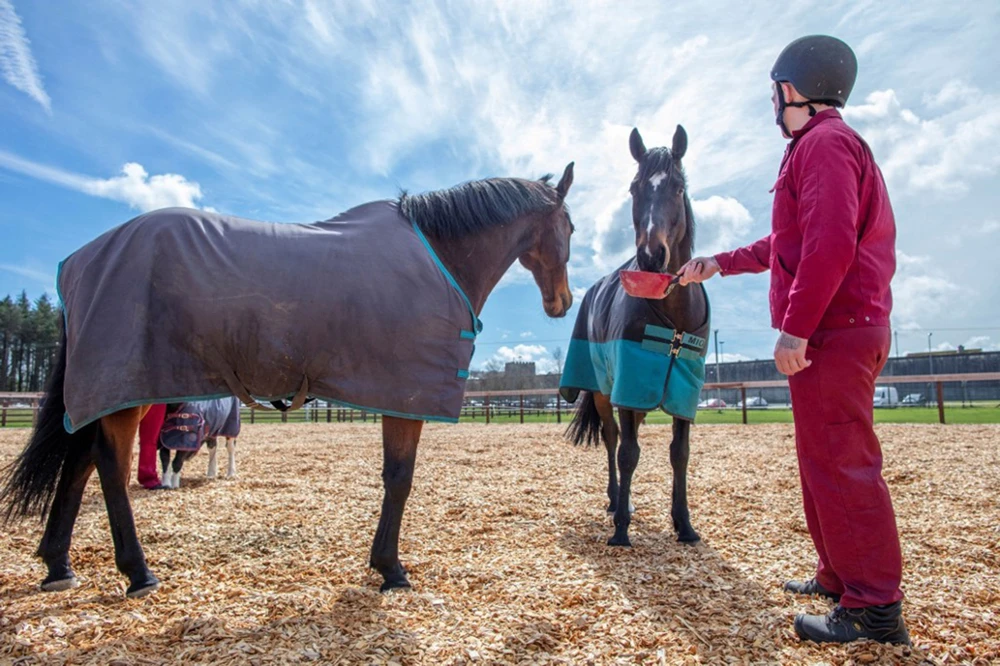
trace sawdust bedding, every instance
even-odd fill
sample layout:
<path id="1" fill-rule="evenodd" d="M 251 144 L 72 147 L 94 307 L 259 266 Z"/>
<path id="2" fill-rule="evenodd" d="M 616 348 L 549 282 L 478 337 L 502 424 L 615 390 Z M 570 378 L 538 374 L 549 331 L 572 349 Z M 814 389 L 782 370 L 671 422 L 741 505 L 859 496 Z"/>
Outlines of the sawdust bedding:
<path id="1" fill-rule="evenodd" d="M 238 446 L 239 478 L 206 481 L 203 456 L 188 463 L 180 491 L 131 490 L 139 531 L 151 566 L 164 583 L 154 596 L 133 602 L 124 598 L 125 579 L 116 573 L 105 511 L 96 480 L 91 480 L 74 537 L 72 559 L 83 584 L 70 592 L 47 594 L 36 591 L 44 569 L 34 555 L 42 529 L 34 520 L 0 533 L 0 663 L 156 664 L 161 663 L 702 663 L 999 663 L 1000 652 L 1000 426 L 881 426 L 888 481 L 894 496 L 905 556 L 905 612 L 914 642 L 913 649 L 864 644 L 845 647 L 800 645 L 791 628 L 794 612 L 828 610 L 823 601 L 788 597 L 779 588 L 785 577 L 810 575 L 813 557 L 799 502 L 791 426 L 701 426 L 693 431 L 690 494 L 692 521 L 704 541 L 696 548 L 678 545 L 670 528 L 668 426 L 647 426 L 634 491 L 633 549 L 609 549 L 610 520 L 604 515 L 606 474 L 604 450 L 573 450 L 556 425 L 427 426 L 419 452 L 416 479 L 404 521 L 401 551 L 415 590 L 380 595 L 378 575 L 365 567 L 381 501 L 379 429 L 368 425 L 246 425 Z M 21 449 L 27 430 L 0 430 L 0 464 L 7 464 Z"/>

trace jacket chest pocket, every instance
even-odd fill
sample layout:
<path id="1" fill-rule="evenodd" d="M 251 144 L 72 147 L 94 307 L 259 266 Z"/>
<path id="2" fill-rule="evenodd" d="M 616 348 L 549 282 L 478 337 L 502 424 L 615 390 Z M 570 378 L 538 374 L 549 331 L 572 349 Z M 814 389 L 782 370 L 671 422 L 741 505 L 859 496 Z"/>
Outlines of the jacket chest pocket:
<path id="1" fill-rule="evenodd" d="M 772 211 L 772 227 L 775 232 L 779 232 L 794 223 L 797 216 L 797 202 L 791 180 L 788 176 L 787 171 L 783 171 L 778 178 L 770 191 L 774 197 Z"/>

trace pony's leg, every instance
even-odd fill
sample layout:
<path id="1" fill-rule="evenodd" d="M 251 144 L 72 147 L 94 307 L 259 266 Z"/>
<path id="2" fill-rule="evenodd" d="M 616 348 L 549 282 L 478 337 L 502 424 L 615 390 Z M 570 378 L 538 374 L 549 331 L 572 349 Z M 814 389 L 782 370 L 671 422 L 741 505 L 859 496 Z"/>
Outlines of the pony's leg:
<path id="1" fill-rule="evenodd" d="M 161 475 L 162 481 L 161 485 L 165 487 L 169 487 L 167 481 L 170 463 L 170 449 L 169 449 L 161 445 L 159 447 L 159 454 L 161 465 Z"/>
<path id="2" fill-rule="evenodd" d="M 236 438 L 227 438 L 226 441 L 228 460 L 227 478 L 235 478 L 237 474 L 236 465 Z"/>
<path id="3" fill-rule="evenodd" d="M 618 505 L 614 516 L 615 534 L 609 540 L 607 545 L 622 546 L 631 546 L 628 534 L 628 529 L 631 521 L 630 502 L 631 483 L 633 474 L 637 466 L 640 454 L 640 449 L 637 436 L 639 417 L 637 413 L 631 410 L 619 409 L 619 419 L 621 431 L 621 443 L 618 453 L 618 462 L 620 473 L 620 485 Z"/>
<path id="4" fill-rule="evenodd" d="M 674 529 L 677 533 L 679 541 L 685 543 L 694 543 L 700 540 L 699 536 L 691 526 L 687 498 L 687 489 L 686 485 L 689 456 L 689 441 L 691 422 L 681 419 L 673 418 L 673 437 L 670 449 L 670 453 L 673 476 L 672 504 L 671 513 Z"/>
<path id="5" fill-rule="evenodd" d="M 213 479 L 217 477 L 217 451 L 218 453 L 217 440 L 214 438 L 208 438 L 205 443 L 208 448 L 209 454 L 208 468 L 206 474 L 207 478 Z"/>
<path id="6" fill-rule="evenodd" d="M 593 397 L 595 406 L 601 419 L 601 436 L 607 452 L 608 466 L 608 481 L 607 492 L 609 500 L 607 512 L 611 514 L 616 513 L 619 491 L 618 476 L 616 464 L 616 455 L 619 433 L 619 429 L 614 417 L 614 410 L 608 397 L 600 393 L 594 393 Z"/>
<path id="7" fill-rule="evenodd" d="M 95 467 L 94 460 L 94 445 L 92 444 L 82 450 L 72 451 L 64 463 L 49 515 L 45 531 L 37 552 L 48 568 L 48 573 L 40 588 L 45 591 L 60 591 L 76 587 L 79 583 L 70 565 L 69 552 L 73 528 L 80 508 L 85 487 Z"/>
<path id="8" fill-rule="evenodd" d="M 379 524 L 374 538 L 370 558 L 370 566 L 380 572 L 385 580 L 380 588 L 383 592 L 395 588 L 406 588 L 411 587 L 398 557 L 398 544 L 401 522 L 407 499 L 411 488 L 417 447 L 424 422 L 386 416 L 383 420 L 383 468 L 384 496 Z"/>
<path id="9" fill-rule="evenodd" d="M 145 557 L 138 539 L 127 490 L 133 444 L 143 412 L 142 408 L 129 408 L 102 418 L 96 445 L 96 464 L 107 509 L 115 551 L 115 558 L 118 569 L 129 578 L 130 584 L 127 590 L 127 597 L 134 598 L 144 596 L 156 590 L 160 583 L 147 567 Z"/>

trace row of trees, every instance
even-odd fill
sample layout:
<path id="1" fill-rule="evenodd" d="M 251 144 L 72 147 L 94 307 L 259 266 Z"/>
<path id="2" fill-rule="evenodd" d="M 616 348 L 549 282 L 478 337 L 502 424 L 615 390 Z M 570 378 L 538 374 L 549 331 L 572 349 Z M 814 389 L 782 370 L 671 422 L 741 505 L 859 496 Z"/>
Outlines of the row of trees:
<path id="1" fill-rule="evenodd" d="M 46 294 L 32 302 L 24 291 L 18 298 L 5 297 L 0 303 L 0 391 L 32 392 L 43 390 L 49 372 L 56 360 L 60 335 L 61 311 Z"/>

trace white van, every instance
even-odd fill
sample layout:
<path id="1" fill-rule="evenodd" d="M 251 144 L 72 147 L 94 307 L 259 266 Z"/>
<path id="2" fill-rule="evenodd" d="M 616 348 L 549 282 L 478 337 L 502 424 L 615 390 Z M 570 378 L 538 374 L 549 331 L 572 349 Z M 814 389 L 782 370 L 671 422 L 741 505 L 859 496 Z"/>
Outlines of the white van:
<path id="1" fill-rule="evenodd" d="M 873 401 L 873 408 L 885 407 L 894 408 L 899 406 L 899 400 L 897 388 L 893 386 L 884 386 L 880 387 L 876 386 Z"/>

